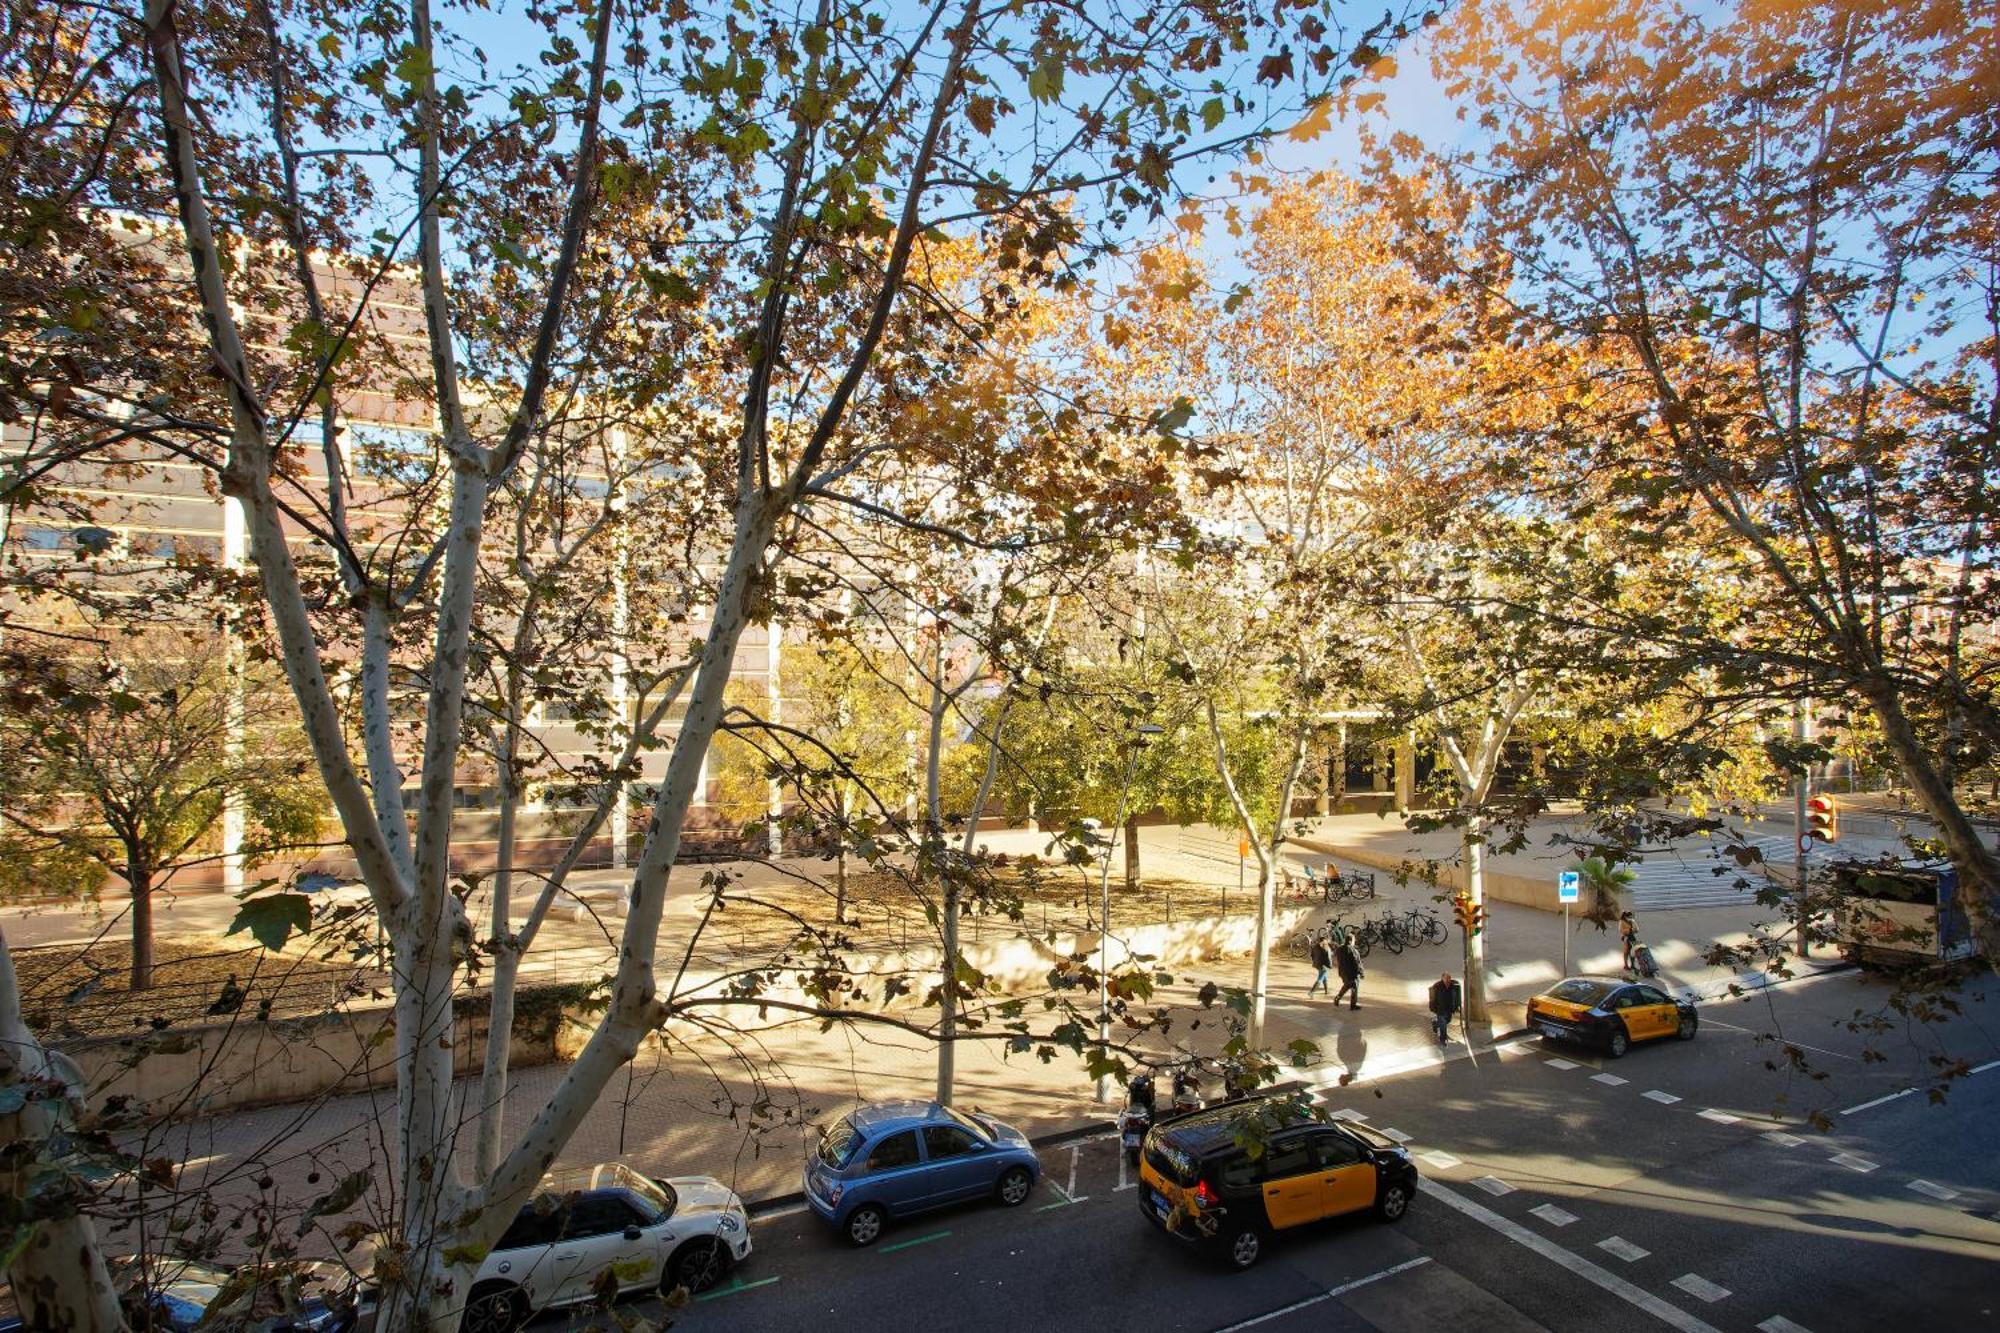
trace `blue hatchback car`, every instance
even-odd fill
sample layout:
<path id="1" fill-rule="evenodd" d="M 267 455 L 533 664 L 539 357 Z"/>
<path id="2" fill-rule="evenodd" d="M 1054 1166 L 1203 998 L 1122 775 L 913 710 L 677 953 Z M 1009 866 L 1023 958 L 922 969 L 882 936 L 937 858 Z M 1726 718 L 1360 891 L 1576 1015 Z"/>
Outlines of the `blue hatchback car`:
<path id="1" fill-rule="evenodd" d="M 880 1237 L 889 1219 L 969 1200 L 991 1198 L 1010 1208 L 1025 1202 L 1040 1174 L 1040 1162 L 1025 1135 L 1013 1127 L 983 1115 L 962 1113 L 939 1103 L 910 1100 L 868 1103 L 832 1125 L 809 1157 L 804 1172 L 804 1189 L 811 1208 L 857 1246 L 869 1246 Z"/>

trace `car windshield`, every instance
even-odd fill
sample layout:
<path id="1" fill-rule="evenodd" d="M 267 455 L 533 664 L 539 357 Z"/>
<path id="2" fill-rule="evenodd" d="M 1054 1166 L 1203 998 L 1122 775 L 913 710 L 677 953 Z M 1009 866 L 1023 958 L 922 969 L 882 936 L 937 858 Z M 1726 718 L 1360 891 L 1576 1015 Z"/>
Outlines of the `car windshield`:
<path id="1" fill-rule="evenodd" d="M 825 1164 L 836 1169 L 843 1168 L 853 1156 L 861 1137 L 849 1119 L 843 1119 L 831 1128 L 823 1137 L 818 1149 L 818 1155 Z"/>
<path id="2" fill-rule="evenodd" d="M 1548 993 L 1551 998 L 1579 1005 L 1594 1006 L 1607 996 L 1612 988 L 1606 983 L 1582 979 L 1568 979 L 1552 988 Z"/>
<path id="3" fill-rule="evenodd" d="M 656 1221 L 671 1217 L 677 1206 L 677 1194 L 672 1186 L 634 1172 L 625 1183 L 627 1189 L 641 1202 L 641 1206 L 653 1214 L 652 1220 Z"/>
<path id="4" fill-rule="evenodd" d="M 984 1142 L 991 1142 L 993 1134 L 990 1128 L 949 1107 L 943 1107 L 943 1112 L 955 1122 L 969 1131 L 978 1139 Z"/>

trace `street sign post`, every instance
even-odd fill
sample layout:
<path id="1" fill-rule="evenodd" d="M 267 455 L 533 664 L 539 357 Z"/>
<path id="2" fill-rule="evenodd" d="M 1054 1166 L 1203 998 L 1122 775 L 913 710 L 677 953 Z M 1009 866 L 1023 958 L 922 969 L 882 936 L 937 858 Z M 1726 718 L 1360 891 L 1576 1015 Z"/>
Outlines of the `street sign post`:
<path id="1" fill-rule="evenodd" d="M 1563 915 L 1562 938 L 1563 973 L 1566 977 L 1570 970 L 1570 950 L 1569 905 L 1580 900 L 1580 872 L 1573 870 L 1559 872 L 1558 893 Z"/>

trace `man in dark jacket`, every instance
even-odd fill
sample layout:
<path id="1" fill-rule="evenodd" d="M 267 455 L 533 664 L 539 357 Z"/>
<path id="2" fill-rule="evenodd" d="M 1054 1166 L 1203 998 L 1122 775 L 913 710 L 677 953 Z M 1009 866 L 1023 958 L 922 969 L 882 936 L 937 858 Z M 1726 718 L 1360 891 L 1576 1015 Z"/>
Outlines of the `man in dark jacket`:
<path id="1" fill-rule="evenodd" d="M 1332 961 L 1325 938 L 1315 933 L 1310 946 L 1310 960 L 1316 971 L 1316 976 L 1308 991 L 1309 999 L 1316 991 L 1330 991 L 1329 978 L 1328 974 Z"/>
<path id="2" fill-rule="evenodd" d="M 1434 1033 L 1440 1045 L 1445 1046 L 1450 1023 L 1459 1012 L 1462 1002 L 1462 994 L 1460 985 L 1447 970 L 1429 990 L 1429 1009 L 1433 1017 Z"/>
<path id="3" fill-rule="evenodd" d="M 1358 1009 L 1358 983 L 1363 974 L 1361 963 L 1348 938 L 1343 937 L 1335 950 L 1334 959 L 1343 984 L 1340 991 L 1333 995 L 1333 1003 L 1337 1006 L 1343 996 L 1349 997 L 1351 1009 Z"/>

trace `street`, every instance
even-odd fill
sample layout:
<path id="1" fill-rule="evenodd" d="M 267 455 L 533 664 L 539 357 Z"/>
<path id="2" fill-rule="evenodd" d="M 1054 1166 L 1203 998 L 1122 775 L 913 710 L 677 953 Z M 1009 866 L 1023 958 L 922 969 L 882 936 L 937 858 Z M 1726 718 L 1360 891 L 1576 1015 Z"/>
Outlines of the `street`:
<path id="1" fill-rule="evenodd" d="M 1897 1095 L 1926 1069 L 1926 1049 L 1913 1041 L 1872 1064 L 1835 1025 L 1882 984 L 1860 973 L 1834 973 L 1739 1000 L 1706 1004 L 1698 1039 L 1641 1046 L 1620 1062 L 1532 1038 L 1356 1087 L 1335 1092 L 1326 1105 L 1409 1142 L 1427 1181 L 1416 1207 L 1394 1227 L 1368 1218 L 1323 1224 L 1284 1238 L 1254 1271 L 1237 1277 L 1184 1249 L 1142 1219 L 1116 1141 L 1097 1136 L 1043 1148 L 1044 1180 L 1020 1212 L 978 1206 L 907 1219 L 869 1251 L 853 1251 L 796 1205 L 756 1221 L 757 1254 L 729 1282 L 676 1317 L 686 1330 L 1122 1328 L 1226 1330 L 1669 1327 L 1786 1333 L 1876 1327 L 1990 1328 L 1999 1314 L 2000 1058 L 1979 1066 L 1936 1107 L 1923 1094 Z M 1782 1114 L 1792 1075 L 1765 1069 L 1771 1047 L 1756 1038 L 1774 1022 L 1815 1049 L 1844 1110 L 1825 1134 Z M 1994 1046 L 1989 1006 L 2000 990 L 1984 976 L 1969 985 L 1962 1045 Z"/>

